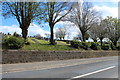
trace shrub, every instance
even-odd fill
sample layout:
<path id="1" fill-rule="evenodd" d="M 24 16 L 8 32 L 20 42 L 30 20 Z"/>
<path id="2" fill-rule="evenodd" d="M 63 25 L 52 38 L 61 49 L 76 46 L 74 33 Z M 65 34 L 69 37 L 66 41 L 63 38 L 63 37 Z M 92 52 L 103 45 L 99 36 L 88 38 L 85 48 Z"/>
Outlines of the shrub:
<path id="1" fill-rule="evenodd" d="M 22 47 L 23 47 L 24 43 L 24 40 L 21 38 L 14 37 L 11 37 L 3 39 L 3 43 L 2 41 L 3 46 L 7 47 L 9 49 L 18 49 Z"/>
<path id="2" fill-rule="evenodd" d="M 112 50 L 116 50 L 117 48 L 112 42 L 111 44 L 111 48 Z"/>
<path id="3" fill-rule="evenodd" d="M 71 42 L 72 41 L 66 40 L 66 44 L 70 44 Z"/>
<path id="4" fill-rule="evenodd" d="M 97 50 L 101 50 L 101 46 L 99 46 L 101 45 L 97 46 Z"/>
<path id="5" fill-rule="evenodd" d="M 30 42 L 26 41 L 28 42 L 25 42 L 25 45 L 30 45 Z"/>
<path id="6" fill-rule="evenodd" d="M 105 50 L 109 50 L 109 44 L 103 44 L 101 47 L 101 49 Z"/>
<path id="7" fill-rule="evenodd" d="M 75 48 L 82 48 L 87 50 L 89 46 L 87 45 L 90 45 L 86 42 L 73 41 L 71 41 L 71 46 Z"/>
<path id="8" fill-rule="evenodd" d="M 81 42 L 73 40 L 72 42 L 71 40 L 71 46 L 75 48 L 79 48 L 78 47 L 80 43 Z"/>
<path id="9" fill-rule="evenodd" d="M 91 44 L 90 48 L 94 50 L 96 50 L 100 49 L 100 47 L 98 43 L 96 42 L 91 42 Z"/>
<path id="10" fill-rule="evenodd" d="M 82 44 L 81 48 L 85 49 L 86 51 L 89 47 L 89 43 L 87 42 L 82 42 Z"/>
<path id="11" fill-rule="evenodd" d="M 109 42 L 102 42 L 105 44 L 109 44 Z"/>
<path id="12" fill-rule="evenodd" d="M 117 49 L 120 50 L 120 45 L 119 46 L 118 44 Z"/>
<path id="13" fill-rule="evenodd" d="M 55 40 L 53 40 L 52 45 L 56 45 L 57 43 Z M 51 41 L 50 41 L 51 42 Z M 51 44 L 51 43 L 50 43 Z"/>

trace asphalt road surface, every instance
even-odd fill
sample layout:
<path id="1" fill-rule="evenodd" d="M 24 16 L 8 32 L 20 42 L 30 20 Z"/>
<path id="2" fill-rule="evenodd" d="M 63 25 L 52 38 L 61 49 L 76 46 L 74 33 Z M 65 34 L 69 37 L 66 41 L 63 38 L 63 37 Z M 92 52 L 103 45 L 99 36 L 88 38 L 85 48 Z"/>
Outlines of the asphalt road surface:
<path id="1" fill-rule="evenodd" d="M 118 78 L 118 69 L 119 65 L 118 64 L 119 60 L 118 62 L 118 57 L 113 57 L 112 59 L 108 60 L 106 60 L 106 62 L 104 57 L 104 61 L 95 62 L 91 63 L 83 64 L 71 66 L 62 67 L 49 69 L 37 70 L 27 71 L 17 72 L 2 74 L 2 78 L 67 78 L 67 80 L 72 80 L 80 78 Z"/>

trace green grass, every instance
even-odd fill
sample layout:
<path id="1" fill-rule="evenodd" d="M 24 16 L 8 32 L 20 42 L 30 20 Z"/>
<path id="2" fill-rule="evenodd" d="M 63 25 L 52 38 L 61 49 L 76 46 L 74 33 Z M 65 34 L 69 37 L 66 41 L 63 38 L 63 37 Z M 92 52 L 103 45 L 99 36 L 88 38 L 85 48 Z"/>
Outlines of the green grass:
<path id="1" fill-rule="evenodd" d="M 49 44 L 49 41 L 43 40 L 34 39 L 37 41 L 41 43 L 42 44 Z"/>
<path id="2" fill-rule="evenodd" d="M 32 38 L 28 38 L 28 42 L 33 43 L 31 44 L 36 43 L 30 39 Z"/>
<path id="3" fill-rule="evenodd" d="M 30 39 L 33 39 L 37 41 L 41 44 L 49 44 L 49 39 L 48 41 L 44 40 L 40 40 L 35 38 L 28 38 L 28 41 L 31 43 L 36 43 Z M 58 42 L 58 45 L 70 45 L 65 43 L 67 42 L 60 41 L 55 41 Z"/>
<path id="4" fill-rule="evenodd" d="M 70 47 L 67 45 L 56 45 L 42 44 L 31 44 L 29 45 L 23 45 L 25 46 L 21 49 L 24 50 L 35 50 L 48 51 L 52 51 L 57 50 L 58 51 L 63 50 L 61 51 L 68 50 L 77 50 L 77 49 Z"/>
<path id="5" fill-rule="evenodd" d="M 60 43 L 56 45 L 51 45 L 50 46 L 49 41 L 43 40 L 39 40 L 35 38 L 28 38 L 28 41 L 32 44 L 28 45 L 25 45 L 20 49 L 25 50 L 35 50 L 48 51 L 59 51 L 63 50 L 61 51 L 68 50 L 78 50 L 75 48 L 73 48 L 66 44 L 66 42 L 58 41 Z M 41 43 L 39 44 L 38 44 L 31 40 L 32 39 L 33 39 L 39 42 Z"/>
<path id="6" fill-rule="evenodd" d="M 70 48 L 70 44 L 66 44 L 66 42 L 60 41 L 55 41 L 59 43 L 56 45 L 50 45 L 49 41 L 43 40 L 39 40 L 35 38 L 28 38 L 28 41 L 32 44 L 28 45 L 24 45 L 21 49 L 22 50 L 35 50 L 48 51 L 58 51 L 71 50 L 81 50 L 83 49 L 78 49 L 71 47 Z M 41 43 L 39 44 L 38 44 L 31 40 L 32 39 L 33 39 L 39 42 Z M 89 47 L 90 46 L 90 42 L 88 42 Z M 7 49 L 4 47 L 3 45 L 3 49 Z M 117 44 L 120 45 L 120 42 Z M 7 36 L 5 37 L 9 37 L 11 36 Z"/>
<path id="7" fill-rule="evenodd" d="M 30 39 L 33 39 L 37 41 L 41 44 L 49 44 L 49 41 L 36 39 L 37 38 L 28 38 L 28 41 L 31 43 L 36 43 Z"/>
<path id="8" fill-rule="evenodd" d="M 60 41 L 55 41 L 58 42 L 58 45 L 70 45 L 65 43 L 67 42 Z"/>

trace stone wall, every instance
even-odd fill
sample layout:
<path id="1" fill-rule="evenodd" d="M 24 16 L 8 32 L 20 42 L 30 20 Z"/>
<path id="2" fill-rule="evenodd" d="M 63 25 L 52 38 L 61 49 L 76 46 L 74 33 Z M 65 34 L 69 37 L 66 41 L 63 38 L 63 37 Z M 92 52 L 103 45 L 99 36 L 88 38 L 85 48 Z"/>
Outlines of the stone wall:
<path id="1" fill-rule="evenodd" d="M 15 50 L 3 50 L 2 53 L 2 62 L 3 64 L 12 63 L 18 63 L 33 62 L 46 61 L 57 60 L 61 60 L 74 59 L 89 58 L 99 57 L 110 56 L 116 56 L 118 55 L 118 51 L 31 51 Z"/>

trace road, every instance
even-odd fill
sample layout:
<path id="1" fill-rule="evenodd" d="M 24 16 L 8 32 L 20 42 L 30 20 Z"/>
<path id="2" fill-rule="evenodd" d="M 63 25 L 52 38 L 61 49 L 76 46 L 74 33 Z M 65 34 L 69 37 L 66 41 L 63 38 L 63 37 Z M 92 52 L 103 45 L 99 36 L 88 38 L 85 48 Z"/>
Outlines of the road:
<path id="1" fill-rule="evenodd" d="M 82 64 L 70 66 L 59 67 L 55 68 L 46 69 L 40 70 L 35 70 L 23 71 L 17 72 L 5 73 L 1 76 L 4 78 L 65 78 L 67 80 L 72 80 L 80 78 L 118 78 L 118 66 L 119 68 L 118 61 L 118 57 L 112 57 L 111 59 L 111 56 L 109 60 L 108 58 L 110 57 L 105 57 L 107 58 L 98 58 L 100 59 L 105 59 L 102 61 L 94 62 Z M 95 59 L 93 60 L 97 60 L 97 58 Z M 88 60 L 90 59 L 85 59 Z"/>

